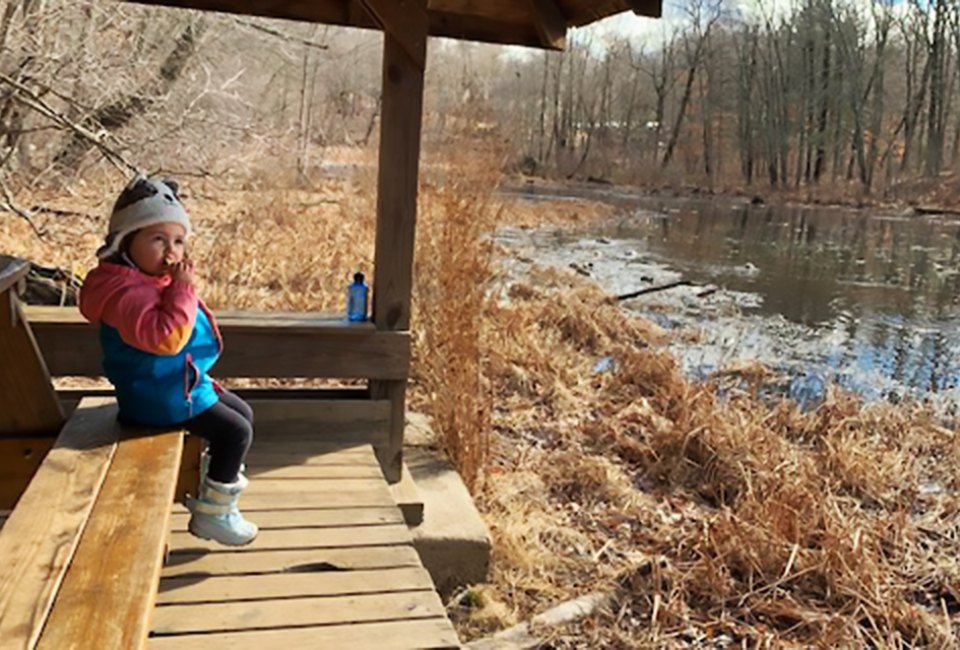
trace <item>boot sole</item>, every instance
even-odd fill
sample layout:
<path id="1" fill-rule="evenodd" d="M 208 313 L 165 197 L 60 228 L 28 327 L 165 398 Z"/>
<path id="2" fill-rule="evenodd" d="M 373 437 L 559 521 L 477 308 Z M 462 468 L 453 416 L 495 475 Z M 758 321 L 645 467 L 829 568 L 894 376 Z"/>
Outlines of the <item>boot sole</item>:
<path id="1" fill-rule="evenodd" d="M 253 542 L 256 538 L 256 536 L 246 541 L 234 542 L 224 541 L 211 535 L 196 531 L 193 527 L 188 525 L 188 531 L 195 537 L 209 541 L 213 541 L 226 546 L 246 546 Z"/>

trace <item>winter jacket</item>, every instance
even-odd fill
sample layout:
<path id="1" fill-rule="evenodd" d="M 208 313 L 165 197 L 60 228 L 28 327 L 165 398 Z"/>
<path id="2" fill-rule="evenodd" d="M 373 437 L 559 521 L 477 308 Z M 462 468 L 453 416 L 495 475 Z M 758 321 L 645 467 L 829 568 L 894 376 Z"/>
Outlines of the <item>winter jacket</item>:
<path id="1" fill-rule="evenodd" d="M 212 407 L 219 399 L 213 382 L 208 373 L 222 352 L 222 340 L 214 317 L 196 295 L 192 286 L 172 281 L 169 276 L 155 277 L 128 266 L 102 261 L 87 276 L 80 292 L 79 305 L 81 313 L 93 324 L 99 323 L 104 373 L 115 388 L 121 419 L 149 426 L 167 426 L 181 423 Z"/>

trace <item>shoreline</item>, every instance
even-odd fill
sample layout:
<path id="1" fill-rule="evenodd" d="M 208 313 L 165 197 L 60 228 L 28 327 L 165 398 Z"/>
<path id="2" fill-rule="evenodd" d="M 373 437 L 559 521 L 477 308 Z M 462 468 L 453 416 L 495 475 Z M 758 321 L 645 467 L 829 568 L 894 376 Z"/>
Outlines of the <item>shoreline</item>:
<path id="1" fill-rule="evenodd" d="M 777 207 L 802 207 L 859 210 L 879 210 L 903 216 L 924 216 L 928 215 L 960 218 L 960 202 L 942 201 L 920 197 L 905 199 L 885 199 L 876 197 L 836 196 L 822 196 L 804 188 L 792 190 L 728 188 L 713 189 L 692 185 L 688 186 L 619 184 L 603 180 L 561 180 L 512 174 L 505 176 L 497 191 L 512 195 L 542 197 L 546 200 L 571 198 L 596 199 L 606 196 L 623 200 L 636 199 L 716 199 L 739 203 Z"/>

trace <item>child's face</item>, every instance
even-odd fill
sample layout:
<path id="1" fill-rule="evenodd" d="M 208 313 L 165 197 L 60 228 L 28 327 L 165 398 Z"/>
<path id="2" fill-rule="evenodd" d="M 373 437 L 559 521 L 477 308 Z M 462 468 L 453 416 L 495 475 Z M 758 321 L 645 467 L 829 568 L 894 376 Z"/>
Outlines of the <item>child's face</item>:
<path id="1" fill-rule="evenodd" d="M 168 273 L 171 267 L 184 259 L 185 254 L 186 230 L 182 225 L 175 223 L 161 223 L 144 228 L 135 234 L 129 249 L 129 256 L 138 267 L 145 273 L 156 276 L 160 276 Z"/>

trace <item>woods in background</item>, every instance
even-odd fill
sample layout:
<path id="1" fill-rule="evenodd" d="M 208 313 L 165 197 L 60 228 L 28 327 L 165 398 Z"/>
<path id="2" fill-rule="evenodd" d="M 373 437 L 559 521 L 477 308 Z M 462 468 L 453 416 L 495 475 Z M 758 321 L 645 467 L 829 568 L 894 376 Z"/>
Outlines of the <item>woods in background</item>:
<path id="1" fill-rule="evenodd" d="M 648 37 L 587 30 L 574 33 L 564 54 L 437 40 L 431 41 L 426 94 L 425 143 L 490 138 L 507 146 L 506 170 L 566 178 L 601 177 L 615 182 L 684 184 L 697 186 L 798 188 L 840 184 L 864 193 L 889 194 L 905 182 L 935 178 L 956 168 L 960 146 L 960 121 L 952 110 L 960 88 L 960 4 L 946 0 L 859 3 L 849 0 L 797 0 L 787 5 L 686 0 Z M 305 180 L 323 160 L 325 147 L 364 147 L 376 138 L 379 113 L 380 35 L 374 32 L 98 1 L 7 0 L 0 15 L 0 180 L 21 183 L 57 183 L 102 169 L 104 161 L 171 173 L 254 178 L 269 170 Z"/>

